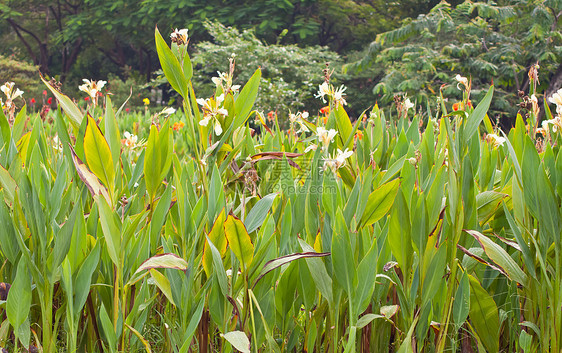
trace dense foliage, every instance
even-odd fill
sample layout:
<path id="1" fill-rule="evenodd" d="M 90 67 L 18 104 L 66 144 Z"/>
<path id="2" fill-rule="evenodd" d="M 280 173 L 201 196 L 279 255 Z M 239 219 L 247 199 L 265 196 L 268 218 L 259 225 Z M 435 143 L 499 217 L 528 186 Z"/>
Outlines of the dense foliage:
<path id="1" fill-rule="evenodd" d="M 374 89 L 374 93 L 380 94 L 382 103 L 389 103 L 396 94 L 406 94 L 417 99 L 424 107 L 427 102 L 435 106 L 436 101 L 431 101 L 442 85 L 448 85 L 459 72 L 472 78 L 473 95 L 481 99 L 487 86 L 493 81 L 496 87 L 496 94 L 492 109 L 495 115 L 503 114 L 508 121 L 505 125 L 512 125 L 514 117 L 519 108 L 519 91 L 528 91 L 530 81 L 527 74 L 532 66 L 539 63 L 542 73 L 540 81 L 541 90 L 550 95 L 562 86 L 562 39 L 558 20 L 562 12 L 562 2 L 557 0 L 533 1 L 501 1 L 497 3 L 465 1 L 455 7 L 443 1 L 426 14 L 406 23 L 399 28 L 378 35 L 376 40 L 370 46 L 363 59 L 349 66 L 350 70 L 359 70 L 374 65 L 387 67 L 384 76 Z M 443 90 L 447 96 L 461 97 L 453 84 Z"/>
<path id="2" fill-rule="evenodd" d="M 127 352 L 358 352 L 476 351 L 481 352 L 559 352 L 562 346 L 562 241 L 562 153 L 562 90 L 551 96 L 543 111 L 547 119 L 539 128 L 535 123 L 541 110 L 533 99 L 527 116 L 516 115 L 516 126 L 504 136 L 486 114 L 494 99 L 495 86 L 489 86 L 482 100 L 468 104 L 472 87 L 467 77 L 455 78 L 462 102 L 451 113 L 441 96 L 441 105 L 422 116 L 410 100 L 397 98 L 392 118 L 375 106 L 365 118 L 351 122 L 346 111 L 346 91 L 327 80 L 320 82 L 317 97 L 328 105 L 321 114 L 294 113 L 288 131 L 282 130 L 275 115 L 266 117 L 254 110 L 262 73 L 258 67 L 242 87 L 236 87 L 230 72 L 214 79 L 215 93 L 198 97 L 192 85 L 195 68 L 187 52 L 185 31 L 174 31 L 170 47 L 157 30 L 154 36 L 164 76 L 183 100 L 181 112 L 166 109 L 156 114 L 129 114 L 113 106 L 110 96 L 102 96 L 103 81 L 87 81 L 79 88 L 89 95 L 87 107 L 79 107 L 52 83 L 43 81 L 62 109 L 43 115 L 28 114 L 19 89 L 9 82 L 0 87 L 5 99 L 0 110 L 0 206 L 1 296 L 6 315 L 0 327 L 0 345 L 12 350 Z M 537 93 L 537 67 L 532 68 L 529 87 Z M 249 120 L 263 129 L 260 135 L 249 129 Z"/>

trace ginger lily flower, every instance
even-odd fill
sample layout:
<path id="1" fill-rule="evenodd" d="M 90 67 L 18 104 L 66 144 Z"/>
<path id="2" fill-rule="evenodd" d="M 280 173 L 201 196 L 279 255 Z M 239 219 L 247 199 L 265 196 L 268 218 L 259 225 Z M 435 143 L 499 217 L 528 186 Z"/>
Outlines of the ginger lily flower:
<path id="1" fill-rule="evenodd" d="M 346 159 L 353 155 L 353 151 L 348 151 L 347 147 L 344 152 L 339 149 L 337 151 L 337 155 L 333 158 L 325 158 L 324 161 L 324 165 L 323 169 L 326 170 L 329 168 L 335 173 L 337 169 L 341 168 L 341 167 L 345 166 L 346 162 Z"/>
<path id="2" fill-rule="evenodd" d="M 125 130 L 124 135 L 125 138 L 121 140 L 122 144 L 126 146 L 127 147 L 131 148 L 136 146 L 138 139 L 137 135 L 131 134 L 130 132 L 126 131 Z"/>
<path id="3" fill-rule="evenodd" d="M 164 109 L 157 115 L 161 115 L 168 116 L 174 114 L 176 111 L 176 109 L 172 107 L 168 107 Z"/>
<path id="4" fill-rule="evenodd" d="M 178 45 L 182 45 L 187 43 L 188 35 L 188 29 L 184 29 L 178 30 L 177 28 L 171 33 L 170 37 L 172 42 L 176 43 Z"/>
<path id="5" fill-rule="evenodd" d="M 85 92 L 94 100 L 96 99 L 98 94 L 107 82 L 102 80 L 98 81 L 97 82 L 93 80 L 83 79 L 85 83 L 79 86 L 80 90 Z"/>
<path id="6" fill-rule="evenodd" d="M 404 103 L 405 110 L 408 111 L 408 110 L 413 108 L 415 107 L 414 103 L 411 102 L 409 98 L 407 98 Z"/>
<path id="7" fill-rule="evenodd" d="M 556 109 L 558 116 L 562 116 L 562 89 L 560 89 L 556 92 L 550 97 L 548 99 L 549 102 L 552 103 L 556 104 Z"/>
<path id="8" fill-rule="evenodd" d="M 465 86 L 465 88 L 468 88 L 469 84 L 468 80 L 467 78 L 462 76 L 459 74 L 458 73 L 455 77 L 455 79 L 458 83 L 457 84 L 457 88 L 462 91 L 464 89 L 461 89 L 459 85 L 461 84 Z"/>
<path id="9" fill-rule="evenodd" d="M 14 91 L 14 87 L 15 83 L 13 82 L 6 82 L 5 84 L 0 87 L 0 90 L 5 94 L 7 99 L 5 104 L 8 109 L 11 108 L 13 101 L 14 100 L 19 97 L 23 95 L 24 92 L 18 88 Z"/>
<path id="10" fill-rule="evenodd" d="M 317 136 L 319 140 L 322 143 L 324 151 L 325 149 L 326 151 L 328 147 L 337 133 L 337 131 L 333 129 L 327 130 L 323 127 L 318 127 L 317 130 Z"/>
<path id="11" fill-rule="evenodd" d="M 347 88 L 342 84 L 338 89 L 334 89 L 334 87 L 326 82 L 324 82 L 319 86 L 319 90 L 315 97 L 317 98 L 321 98 L 324 103 L 326 103 L 326 95 L 334 101 L 336 105 L 346 105 L 347 103 L 344 97 L 344 92 Z"/>
<path id="12" fill-rule="evenodd" d="M 202 99 L 202 98 L 197 99 L 197 103 L 202 106 L 202 109 L 204 113 L 204 118 L 198 123 L 202 126 L 208 126 L 209 122 L 213 120 L 214 131 L 217 136 L 223 133 L 222 127 L 218 119 L 218 116 L 228 116 L 228 112 L 225 108 L 221 107 L 220 108 L 221 104 L 224 100 L 224 93 L 215 98 Z"/>
<path id="13" fill-rule="evenodd" d="M 486 140 L 494 146 L 492 147 L 497 147 L 502 145 L 505 143 L 506 139 L 503 137 L 501 137 L 496 134 L 490 134 L 486 135 Z"/>

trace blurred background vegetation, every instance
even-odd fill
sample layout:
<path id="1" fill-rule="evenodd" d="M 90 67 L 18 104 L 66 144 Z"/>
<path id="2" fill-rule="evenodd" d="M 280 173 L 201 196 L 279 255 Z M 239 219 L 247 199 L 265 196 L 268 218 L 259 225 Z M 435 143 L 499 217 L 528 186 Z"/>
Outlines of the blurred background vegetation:
<path id="1" fill-rule="evenodd" d="M 322 104 L 314 96 L 328 62 L 335 84 L 346 84 L 350 115 L 355 118 L 377 102 L 383 108 L 391 107 L 394 95 L 407 95 L 424 112 L 438 103 L 429 99 L 443 87 L 449 97 L 460 96 L 454 78 L 457 73 L 472 78 L 473 98 L 476 102 L 493 80 L 497 92 L 492 111 L 496 116 L 512 117 L 520 108 L 518 91 L 528 91 L 528 69 L 539 62 L 540 91 L 549 95 L 562 86 L 562 41 L 559 19 L 562 14 L 562 0 L 463 1 L 407 0 L 386 1 L 322 0 L 171 0 L 167 2 L 128 0 L 0 0 L 0 81 L 13 81 L 26 92 L 25 98 L 38 100 L 44 88 L 39 84 L 37 70 L 62 82 L 64 91 L 79 100 L 83 96 L 77 89 L 83 78 L 108 81 L 107 90 L 114 94 L 114 101 L 120 105 L 132 92 L 129 107 L 142 109 L 142 98 L 149 97 L 153 103 L 174 104 L 175 99 L 160 76 L 153 35 L 155 24 L 164 33 L 171 33 L 174 28 L 189 28 L 191 58 L 196 64 L 196 91 L 210 95 L 212 91 L 211 77 L 228 70 L 230 55 L 236 54 L 235 84 L 244 82 L 259 65 L 264 71 L 258 108 L 266 112 L 273 110 L 286 117 L 288 111 L 307 110 L 316 113 Z M 154 94 L 162 89 L 164 94 Z"/>

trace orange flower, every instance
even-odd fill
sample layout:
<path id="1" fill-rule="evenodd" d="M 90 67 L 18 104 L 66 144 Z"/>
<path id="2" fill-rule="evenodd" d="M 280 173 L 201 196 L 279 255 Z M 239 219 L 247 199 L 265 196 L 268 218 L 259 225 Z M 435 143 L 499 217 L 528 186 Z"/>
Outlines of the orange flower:
<path id="1" fill-rule="evenodd" d="M 327 118 L 329 117 L 325 116 L 321 118 L 324 125 L 327 124 Z"/>
<path id="2" fill-rule="evenodd" d="M 274 120 L 275 112 L 273 111 L 269 111 L 267 115 L 268 115 L 268 120 L 272 121 Z"/>
<path id="3" fill-rule="evenodd" d="M 177 122 L 173 124 L 173 129 L 174 131 L 178 131 L 183 128 L 185 124 L 182 122 Z"/>
<path id="4" fill-rule="evenodd" d="M 453 109 L 454 111 L 463 110 L 465 109 L 464 103 L 462 102 L 458 102 L 453 104 Z M 468 108 L 472 108 L 473 107 L 471 102 L 472 101 L 468 100 L 467 105 Z"/>
<path id="5" fill-rule="evenodd" d="M 330 110 L 330 107 L 328 106 L 323 106 L 325 107 L 321 108 L 319 112 L 322 114 L 329 114 Z"/>
<path id="6" fill-rule="evenodd" d="M 357 130 L 355 134 L 355 137 L 356 141 L 357 139 L 362 140 L 363 136 L 363 132 L 361 130 Z"/>

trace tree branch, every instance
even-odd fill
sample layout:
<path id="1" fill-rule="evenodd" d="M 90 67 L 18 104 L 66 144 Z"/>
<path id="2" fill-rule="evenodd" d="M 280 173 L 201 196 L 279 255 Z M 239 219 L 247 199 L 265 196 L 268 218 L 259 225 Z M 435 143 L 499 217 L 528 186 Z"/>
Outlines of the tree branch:
<path id="1" fill-rule="evenodd" d="M 37 58 L 30 45 L 25 39 L 20 32 L 20 27 L 13 20 L 9 19 L 7 19 L 7 21 L 12 27 L 16 33 L 16 34 L 26 48 L 34 63 L 35 65 L 39 64 Z M 37 41 L 38 38 L 34 36 L 34 37 Z"/>

